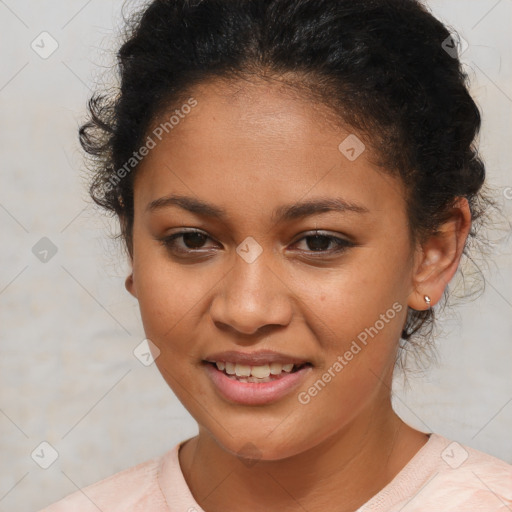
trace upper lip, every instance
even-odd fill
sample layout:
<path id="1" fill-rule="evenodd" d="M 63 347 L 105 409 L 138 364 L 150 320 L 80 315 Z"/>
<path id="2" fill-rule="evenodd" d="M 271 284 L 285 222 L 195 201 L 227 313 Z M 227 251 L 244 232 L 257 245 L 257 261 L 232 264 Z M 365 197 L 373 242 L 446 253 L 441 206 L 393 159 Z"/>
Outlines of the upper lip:
<path id="1" fill-rule="evenodd" d="M 237 351 L 225 351 L 212 354 L 207 356 L 204 361 L 213 363 L 218 362 L 230 362 L 234 364 L 242 364 L 251 366 L 255 366 L 273 363 L 286 364 L 302 365 L 309 362 L 307 360 L 293 356 L 270 351 L 241 352 Z"/>

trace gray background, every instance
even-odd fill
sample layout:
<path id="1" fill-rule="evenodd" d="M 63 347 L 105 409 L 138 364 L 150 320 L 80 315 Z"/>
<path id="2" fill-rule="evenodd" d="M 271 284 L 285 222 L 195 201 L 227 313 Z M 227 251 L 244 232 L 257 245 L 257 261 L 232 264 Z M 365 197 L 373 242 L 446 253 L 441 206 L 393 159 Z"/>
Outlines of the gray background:
<path id="1" fill-rule="evenodd" d="M 82 156 L 77 143 L 77 126 L 84 116 L 85 102 L 98 79 L 112 62 L 111 50 L 121 23 L 121 0 L 82 0 L 54 1 L 0 0 L 0 143 L 1 153 L 0 222 L 1 230 L 0 273 L 0 322 L 1 330 L 0 385 L 0 511 L 33 511 L 95 481 L 160 454 L 196 432 L 196 425 L 153 367 L 145 367 L 132 353 L 144 338 L 137 303 L 124 289 L 124 280 L 128 267 L 117 245 L 107 237 L 116 224 L 93 208 L 85 190 Z M 512 462 L 512 372 L 512 261 L 510 244 L 497 243 L 483 296 L 450 312 L 438 337 L 439 365 L 409 378 L 409 388 L 398 378 L 395 387 L 395 407 L 405 420 L 422 431 L 433 431 Z M 512 16 L 512 0 L 440 0 L 428 2 L 435 14 L 461 32 L 470 47 L 462 54 L 473 81 L 472 91 L 484 113 L 481 148 L 498 201 L 509 216 L 512 208 L 512 190 L 510 129 L 512 104 L 510 20 Z M 45 471 L 30 456 L 43 440 L 50 443 L 58 451 L 58 459 Z M 57 254 L 42 263 L 31 250 L 45 236 L 57 247 Z M 38 35 L 46 30 L 60 47 L 44 60 L 30 46 L 35 39 L 40 52 L 51 49 L 51 40 Z M 51 455 L 46 447 L 36 450 L 42 463 Z M 138 3 L 131 1 L 125 11 Z"/>

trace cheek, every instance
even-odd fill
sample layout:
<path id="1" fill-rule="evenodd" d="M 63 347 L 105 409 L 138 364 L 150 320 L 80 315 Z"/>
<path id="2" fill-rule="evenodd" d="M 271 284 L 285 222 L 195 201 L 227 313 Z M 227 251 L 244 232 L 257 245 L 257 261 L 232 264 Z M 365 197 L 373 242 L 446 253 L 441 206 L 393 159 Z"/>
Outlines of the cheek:
<path id="1" fill-rule="evenodd" d="M 165 340 L 172 339 L 178 341 L 182 338 L 179 334 L 184 325 L 197 317 L 196 305 L 205 291 L 203 284 L 195 278 L 192 266 L 185 270 L 169 260 L 159 248 L 148 249 L 149 243 L 144 248 L 136 249 L 133 265 L 137 297 L 146 336 L 154 342 L 162 351 Z"/>
<path id="2" fill-rule="evenodd" d="M 298 290 L 298 294 L 305 305 L 304 314 L 311 310 L 311 320 L 316 319 L 316 324 L 323 327 L 324 335 L 318 334 L 319 339 L 334 340 L 329 344 L 341 349 L 361 333 L 377 324 L 380 337 L 395 341 L 400 334 L 408 287 L 408 254 L 402 242 L 398 240 L 394 250 L 384 245 L 358 248 L 358 253 L 331 272 L 313 273 L 305 271 L 297 282 L 303 283 Z"/>

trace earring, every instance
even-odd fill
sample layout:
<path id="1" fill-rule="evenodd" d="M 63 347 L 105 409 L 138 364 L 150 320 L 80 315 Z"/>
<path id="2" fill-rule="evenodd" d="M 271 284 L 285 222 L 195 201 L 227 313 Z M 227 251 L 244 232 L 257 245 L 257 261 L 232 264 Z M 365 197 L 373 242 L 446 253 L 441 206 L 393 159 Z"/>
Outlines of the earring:
<path id="1" fill-rule="evenodd" d="M 424 299 L 428 307 L 429 310 L 431 307 L 431 300 L 429 296 L 425 294 Z"/>

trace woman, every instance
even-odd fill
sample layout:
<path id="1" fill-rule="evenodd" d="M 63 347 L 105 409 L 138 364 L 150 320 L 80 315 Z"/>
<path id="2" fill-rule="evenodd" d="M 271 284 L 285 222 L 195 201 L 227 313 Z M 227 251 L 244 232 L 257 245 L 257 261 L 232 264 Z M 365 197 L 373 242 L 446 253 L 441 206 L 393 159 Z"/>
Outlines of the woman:
<path id="1" fill-rule="evenodd" d="M 148 342 L 162 376 L 198 423 L 199 435 L 178 444 L 167 453 L 77 492 L 45 510 L 164 511 L 398 511 L 484 511 L 512 509 L 512 465 L 431 432 L 421 432 L 403 422 L 391 407 L 391 381 L 404 350 L 399 343 L 421 348 L 434 314 L 489 204 L 482 190 L 486 170 L 473 145 L 480 126 L 480 114 L 470 95 L 449 31 L 416 0 L 238 0 L 155 0 L 135 18 L 119 51 L 120 94 L 95 96 L 90 103 L 91 120 L 80 129 L 82 146 L 97 159 L 91 193 L 96 202 L 117 215 L 132 270 L 126 281 L 127 290 L 138 299 Z"/>

